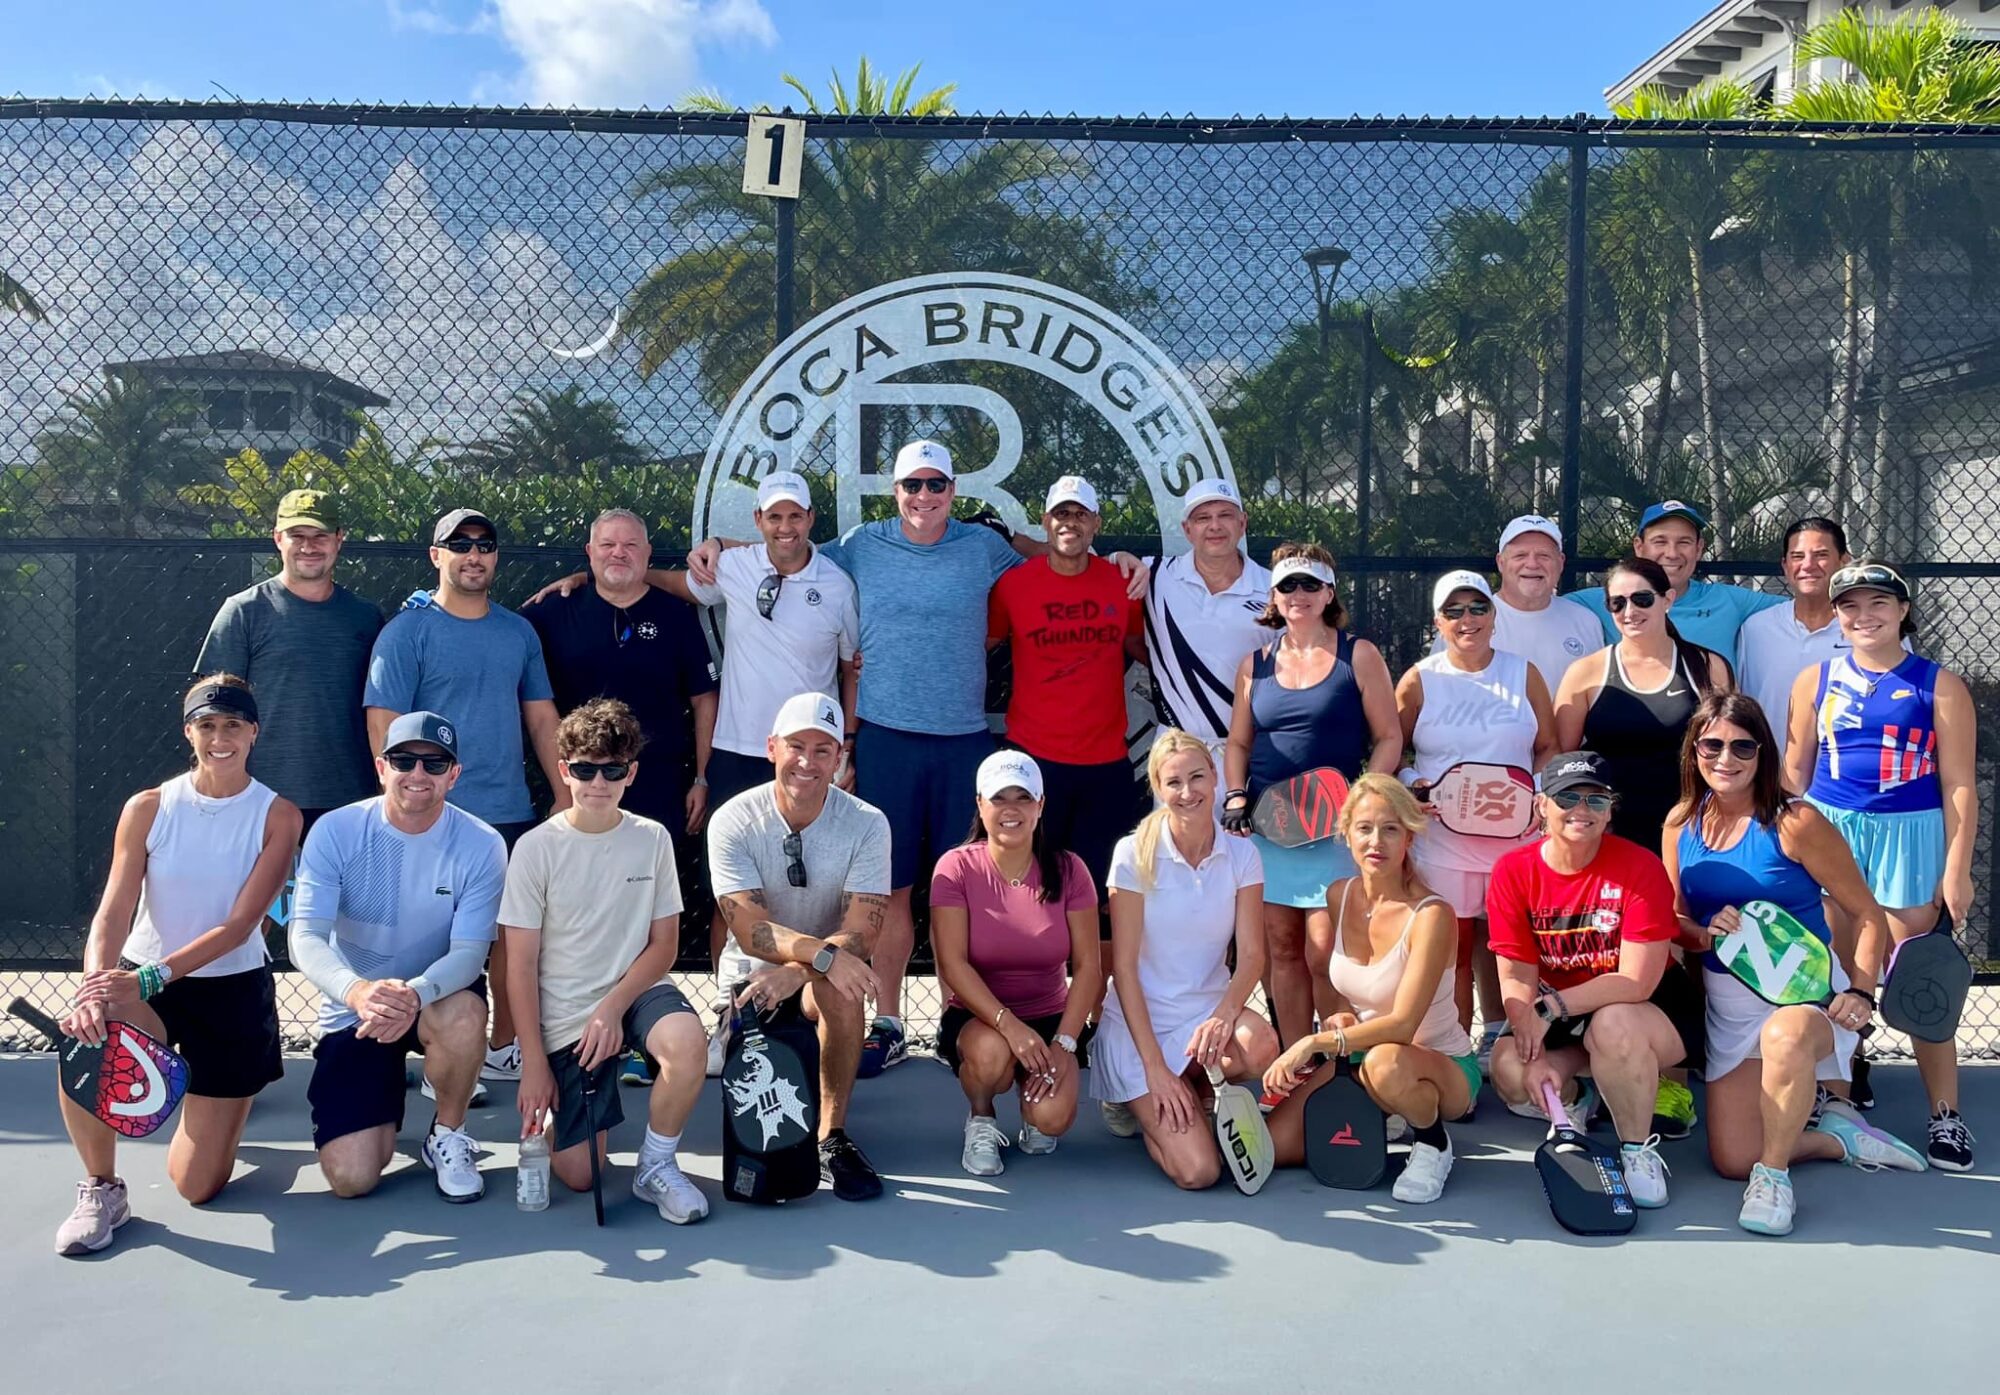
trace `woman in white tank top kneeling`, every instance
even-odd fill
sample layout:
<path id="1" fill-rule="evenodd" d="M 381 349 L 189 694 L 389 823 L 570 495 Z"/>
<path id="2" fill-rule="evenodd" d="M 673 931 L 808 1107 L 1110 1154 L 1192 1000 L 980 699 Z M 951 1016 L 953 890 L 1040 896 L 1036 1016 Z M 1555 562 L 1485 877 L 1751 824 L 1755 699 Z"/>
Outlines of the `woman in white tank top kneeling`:
<path id="1" fill-rule="evenodd" d="M 1354 782 L 1340 822 L 1360 875 L 1334 883 L 1326 892 L 1334 923 L 1329 970 L 1331 997 L 1319 1033 L 1303 1038 L 1283 1053 L 1264 1075 L 1266 1091 L 1286 1097 L 1268 1118 L 1279 1166 L 1302 1164 L 1304 1157 L 1304 1100 L 1335 1074 L 1330 1067 L 1313 1068 L 1317 1057 L 1345 1055 L 1359 1064 L 1359 1080 L 1384 1111 L 1401 1115 L 1415 1131 L 1407 1166 L 1392 1188 L 1395 1199 L 1409 1204 L 1437 1201 L 1454 1160 L 1444 1121 L 1468 1116 L 1483 1078 L 1454 1002 L 1456 923 L 1450 905 L 1428 887 L 1411 860 L 1412 846 L 1431 822 L 1409 791 L 1390 775 L 1369 772 Z"/>
<path id="2" fill-rule="evenodd" d="M 166 1159 L 168 1176 L 184 1198 L 198 1205 L 215 1197 L 230 1179 L 253 1096 L 282 1074 L 281 1044 L 262 924 L 291 867 L 302 827 L 299 809 L 248 775 L 247 760 L 258 733 L 258 709 L 247 682 L 220 673 L 198 681 L 183 700 L 183 733 L 194 753 L 194 769 L 130 797 L 118 822 L 109 877 L 83 952 L 85 977 L 62 1022 L 63 1031 L 90 1044 L 103 1042 L 112 1022 L 127 1021 L 177 1050 L 189 1064 L 188 1090 Z M 56 1236 L 59 1255 L 103 1250 L 130 1215 L 124 1181 L 116 1175 L 116 1131 L 59 1093 L 64 1122 L 88 1175 L 79 1185 L 77 1205 Z"/>
<path id="3" fill-rule="evenodd" d="M 1396 687 L 1397 708 L 1413 769 L 1404 775 L 1420 793 L 1462 762 L 1511 766 L 1532 773 L 1558 752 L 1552 698 L 1538 670 L 1522 656 L 1494 649 L 1495 603 L 1491 588 L 1480 574 L 1462 569 L 1440 577 L 1433 590 L 1434 619 L 1443 647 L 1405 672 Z M 1456 833 L 1434 820 L 1440 806 L 1431 804 L 1432 824 L 1411 853 L 1427 885 L 1450 904 L 1457 920 L 1456 1003 L 1460 1025 L 1471 1028 L 1476 983 L 1482 1029 L 1481 1059 L 1504 1024 L 1497 967 L 1484 930 L 1486 890 L 1492 868 L 1501 855 L 1537 836 L 1534 829 L 1513 840 Z"/>

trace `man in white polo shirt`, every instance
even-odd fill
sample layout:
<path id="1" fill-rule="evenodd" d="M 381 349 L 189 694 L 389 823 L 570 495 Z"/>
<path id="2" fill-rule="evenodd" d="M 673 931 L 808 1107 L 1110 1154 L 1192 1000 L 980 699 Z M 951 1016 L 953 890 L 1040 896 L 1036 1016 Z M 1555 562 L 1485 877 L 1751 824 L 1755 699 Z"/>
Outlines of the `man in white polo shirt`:
<path id="1" fill-rule="evenodd" d="M 1270 571 L 1242 551 L 1247 521 L 1241 497 L 1233 483 L 1223 478 L 1197 481 L 1184 498 L 1181 527 L 1191 546 L 1188 553 L 1152 561 L 1152 585 L 1145 599 L 1143 643 L 1133 642 L 1128 656 L 1151 667 L 1161 721 L 1218 746 L 1228 735 L 1235 674 L 1243 658 L 1270 640 L 1271 632 L 1257 623 L 1269 602 Z"/>
<path id="2" fill-rule="evenodd" d="M 1574 660 L 1604 647 L 1599 621 L 1588 609 L 1556 594 L 1565 564 L 1561 530 L 1553 520 L 1535 513 L 1514 517 L 1501 531 L 1495 562 L 1501 581 L 1495 600 L 1494 648 L 1525 657 L 1540 673 L 1551 695 L 1555 692 L 1565 671 Z M 1433 642 L 1432 652 L 1439 652 L 1443 643 L 1441 636 Z"/>
<path id="3" fill-rule="evenodd" d="M 1820 664 L 1851 648 L 1843 638 L 1827 588 L 1831 576 L 1850 561 L 1843 526 L 1827 517 L 1807 517 L 1789 526 L 1784 537 L 1780 564 L 1792 596 L 1791 604 L 1764 608 L 1743 622 L 1734 654 L 1738 689 L 1756 700 L 1764 710 L 1776 744 L 1775 759 L 1782 763 L 1788 739 L 1788 712 L 1793 683 L 1804 669 Z"/>

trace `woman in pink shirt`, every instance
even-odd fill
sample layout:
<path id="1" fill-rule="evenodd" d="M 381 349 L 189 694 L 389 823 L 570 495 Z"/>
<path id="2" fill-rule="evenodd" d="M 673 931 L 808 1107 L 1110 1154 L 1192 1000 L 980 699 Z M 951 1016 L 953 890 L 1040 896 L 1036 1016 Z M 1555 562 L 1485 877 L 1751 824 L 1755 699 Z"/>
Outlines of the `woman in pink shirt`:
<path id="1" fill-rule="evenodd" d="M 1000 751 L 984 760 L 975 778 L 977 815 L 967 841 L 938 860 L 931 887 L 931 930 L 938 975 L 950 991 L 937 1038 L 938 1055 L 954 1068 L 970 1105 L 961 1165 L 973 1176 L 993 1176 L 1005 1170 L 999 1152 L 1010 1141 L 995 1120 L 995 1099 L 1019 1083 L 1022 1124 L 1017 1140 L 1025 1155 L 1049 1154 L 1075 1119 L 1079 1081 L 1076 1038 L 1096 1001 L 1101 982 L 1097 917 L 1098 891 L 1079 857 L 1052 845 L 1042 831 L 1043 779 L 1035 760 L 1020 751 Z"/>

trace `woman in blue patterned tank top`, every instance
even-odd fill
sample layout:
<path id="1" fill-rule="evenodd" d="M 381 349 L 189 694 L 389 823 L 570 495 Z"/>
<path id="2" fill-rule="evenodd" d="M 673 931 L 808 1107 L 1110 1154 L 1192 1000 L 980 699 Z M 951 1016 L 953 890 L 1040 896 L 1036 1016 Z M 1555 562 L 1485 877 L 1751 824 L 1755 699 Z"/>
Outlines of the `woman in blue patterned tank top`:
<path id="1" fill-rule="evenodd" d="M 1817 1081 L 1844 1082 L 1860 1030 L 1869 1023 L 1889 936 L 1886 919 L 1836 829 L 1812 807 L 1782 790 L 1772 733 L 1758 703 L 1747 695 L 1728 691 L 1707 696 L 1692 714 L 1680 764 L 1680 797 L 1665 826 L 1661 855 L 1675 886 L 1682 948 L 1701 951 L 1705 991 L 1707 1114 L 1710 1161 L 1723 1176 L 1748 1180 L 1738 1223 L 1757 1234 L 1788 1234 L 1795 1207 L 1790 1168 L 1796 1160 L 1828 1159 L 1866 1168 L 1924 1169 L 1922 1156 L 1902 1142 L 1867 1126 L 1840 1100 L 1815 1109 Z M 1822 889 L 1859 927 L 1858 938 L 1834 970 L 1835 997 L 1825 1006 L 1772 1006 L 1725 969 L 1712 950 L 1713 941 L 1736 930 L 1744 903 L 1774 902 L 1824 942 L 1833 941 L 1821 908 Z"/>
<path id="2" fill-rule="evenodd" d="M 1893 567 L 1865 559 L 1836 571 L 1827 586 L 1849 652 L 1800 673 L 1792 690 L 1785 784 L 1805 796 L 1842 833 L 1888 918 L 1896 944 L 1932 930 L 1944 909 L 1956 926 L 1967 926 L 1974 898 L 1971 866 L 1978 821 L 1975 769 L 1976 711 L 1962 678 L 1903 648 L 1903 639 L 1915 631 L 1908 583 Z M 1912 1043 L 1930 1110 L 1928 1156 L 1933 1165 L 1958 1172 L 1972 1167 L 1971 1133 L 1957 1112 L 1959 1097 L 1955 1042 Z M 1857 1099 L 1863 1098 L 1863 1077 L 1857 1072 Z"/>

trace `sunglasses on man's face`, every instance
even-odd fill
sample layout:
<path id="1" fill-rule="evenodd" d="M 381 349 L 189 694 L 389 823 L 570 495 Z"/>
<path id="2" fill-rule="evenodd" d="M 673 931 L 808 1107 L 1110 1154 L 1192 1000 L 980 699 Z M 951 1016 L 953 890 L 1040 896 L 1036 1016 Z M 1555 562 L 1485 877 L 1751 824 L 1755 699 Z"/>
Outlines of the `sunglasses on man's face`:
<path id="1" fill-rule="evenodd" d="M 787 875 L 790 885 L 796 888 L 807 887 L 807 872 L 803 860 L 802 836 L 797 831 L 787 835 L 782 842 L 782 850 L 788 860 Z"/>
<path id="2" fill-rule="evenodd" d="M 1748 762 L 1756 759 L 1760 749 L 1758 741 L 1747 738 L 1737 738 L 1725 740 L 1720 738 L 1705 737 L 1697 739 L 1695 746 L 1696 753 L 1704 760 L 1713 761 L 1721 758 L 1725 750 L 1738 761 Z"/>
<path id="3" fill-rule="evenodd" d="M 1315 577 L 1307 576 L 1290 576 L 1276 584 L 1274 589 L 1281 594 L 1292 594 L 1297 592 L 1318 593 L 1324 589 L 1324 583 Z"/>
<path id="4" fill-rule="evenodd" d="M 1448 621 L 1456 621 L 1468 615 L 1476 617 L 1483 617 L 1492 613 L 1492 604 L 1482 601 L 1448 604 L 1440 608 L 1439 614 Z"/>
<path id="5" fill-rule="evenodd" d="M 1617 801 L 1617 795 L 1609 793 L 1587 793 L 1571 790 L 1548 795 L 1559 809 L 1566 811 L 1572 810 L 1581 805 L 1593 814 L 1607 814 L 1613 809 Z"/>
<path id="6" fill-rule="evenodd" d="M 400 773 L 412 773 L 420 764 L 426 775 L 441 776 L 449 771 L 455 762 L 452 757 L 445 755 L 419 755 L 403 753 L 393 753 L 383 756 L 386 763 L 394 770 Z"/>
<path id="7" fill-rule="evenodd" d="M 629 762 L 609 762 L 599 763 L 573 760 L 565 763 L 569 775 L 579 783 L 588 784 L 601 775 L 608 783 L 619 783 L 629 775 L 630 766 Z"/>
<path id="8" fill-rule="evenodd" d="M 496 553 L 498 546 L 497 540 L 491 537 L 475 538 L 453 537 L 438 545 L 448 551 L 460 555 L 476 552 L 483 555 Z"/>
<path id="9" fill-rule="evenodd" d="M 943 494 L 951 488 L 953 481 L 944 477 L 935 477 L 907 478 L 899 482 L 899 486 L 905 494 L 915 496 L 927 490 L 933 494 Z"/>
<path id="10" fill-rule="evenodd" d="M 759 585 L 755 597 L 756 608 L 760 616 L 768 621 L 772 618 L 781 590 L 783 577 L 774 570 L 766 576 Z"/>
<path id="11" fill-rule="evenodd" d="M 1629 604 L 1641 610 L 1650 610 L 1656 603 L 1659 597 L 1655 591 L 1648 589 L 1640 589 L 1626 595 L 1615 595 L 1608 598 L 1607 607 L 1611 613 L 1615 615 L 1623 613 Z"/>

